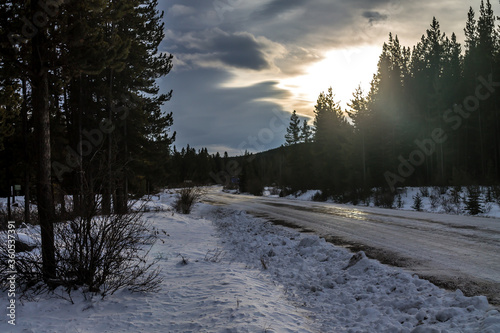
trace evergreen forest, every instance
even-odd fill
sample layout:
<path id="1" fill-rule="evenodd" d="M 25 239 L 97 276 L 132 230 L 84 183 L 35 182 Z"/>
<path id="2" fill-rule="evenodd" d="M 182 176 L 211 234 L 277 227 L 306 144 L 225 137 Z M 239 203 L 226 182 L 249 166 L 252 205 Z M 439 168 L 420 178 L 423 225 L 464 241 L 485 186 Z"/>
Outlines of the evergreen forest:
<path id="1" fill-rule="evenodd" d="M 377 71 L 373 76 L 370 90 L 365 92 L 358 88 L 353 94 L 347 110 L 343 110 L 336 99 L 334 87 L 320 93 L 314 108 L 314 122 L 311 127 L 304 118 L 302 122 L 295 112 L 291 115 L 286 137 L 286 145 L 278 149 L 238 160 L 241 170 L 241 179 L 244 190 L 259 194 L 264 185 L 274 184 L 291 192 L 310 189 L 321 189 L 325 198 L 333 196 L 341 201 L 355 201 L 374 188 L 386 193 L 396 193 L 399 187 L 416 186 L 498 185 L 500 179 L 500 43 L 499 29 L 490 1 L 481 1 L 478 14 L 471 7 L 466 14 L 464 46 L 460 44 L 455 33 L 449 35 L 442 31 L 438 20 L 434 18 L 418 43 L 411 47 L 401 45 L 397 35 L 391 33 L 382 48 Z"/>

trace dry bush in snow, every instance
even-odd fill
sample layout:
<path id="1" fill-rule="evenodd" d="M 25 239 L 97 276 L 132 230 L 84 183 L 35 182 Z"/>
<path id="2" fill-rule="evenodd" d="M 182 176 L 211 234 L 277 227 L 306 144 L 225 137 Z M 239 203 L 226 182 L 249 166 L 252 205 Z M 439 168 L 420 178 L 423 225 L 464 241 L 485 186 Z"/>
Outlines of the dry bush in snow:
<path id="1" fill-rule="evenodd" d="M 147 256 L 152 246 L 157 239 L 157 235 L 143 218 L 140 212 L 134 212 L 122 215 L 115 214 L 102 216 L 95 216 L 95 212 L 87 212 L 87 216 L 81 216 L 69 221 L 55 224 L 56 276 L 48 281 L 43 281 L 42 270 L 42 258 L 39 241 L 34 251 L 17 253 L 14 267 L 10 266 L 11 251 L 8 247 L 6 242 L 0 242 L 0 280 L 5 289 L 10 270 L 16 270 L 16 284 L 24 295 L 31 295 L 61 286 L 66 288 L 69 295 L 73 289 L 81 288 L 85 291 L 98 294 L 104 297 L 113 293 L 120 289 L 127 288 L 133 291 L 153 291 L 157 290 L 161 281 L 159 270 L 156 266 L 156 261 L 148 261 Z"/>
<path id="2" fill-rule="evenodd" d="M 190 214 L 191 211 L 195 203 L 201 199 L 203 192 L 198 188 L 194 187 L 190 187 L 179 190 L 177 194 L 178 196 L 174 204 L 174 208 L 178 213 L 185 214 Z"/>

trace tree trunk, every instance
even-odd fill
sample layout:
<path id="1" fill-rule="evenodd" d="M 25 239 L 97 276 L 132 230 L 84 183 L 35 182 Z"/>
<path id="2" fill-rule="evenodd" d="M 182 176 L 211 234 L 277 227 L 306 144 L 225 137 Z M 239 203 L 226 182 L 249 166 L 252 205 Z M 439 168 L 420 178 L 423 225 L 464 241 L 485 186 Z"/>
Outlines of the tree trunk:
<path id="1" fill-rule="evenodd" d="M 71 119 L 68 123 L 67 129 L 69 134 L 70 143 L 71 147 L 78 147 L 79 136 L 78 131 L 80 119 L 81 106 L 82 102 L 81 97 L 82 92 L 81 85 L 81 80 L 75 78 L 72 83 L 71 86 L 72 91 L 66 93 L 72 98 L 71 107 L 66 108 L 71 111 L 70 115 Z M 81 187 L 80 170 L 73 166 L 72 171 L 72 182 L 73 186 L 72 190 L 73 198 L 73 212 L 75 215 L 82 216 L 83 212 Z"/>
<path id="2" fill-rule="evenodd" d="M 32 75 L 31 79 L 33 111 L 35 129 L 37 166 L 37 196 L 38 212 L 41 231 L 43 271 L 43 276 L 45 281 L 55 277 L 56 271 L 53 222 L 55 217 L 53 198 L 51 187 L 51 155 L 50 132 L 49 88 L 48 77 L 48 70 L 45 66 L 46 58 L 44 42 L 45 38 L 43 29 L 40 29 L 37 34 L 32 40 Z M 31 5 L 32 12 L 35 13 L 38 9 L 38 3 L 32 0 Z"/>
<path id="3" fill-rule="evenodd" d="M 121 186 L 125 183 L 123 183 L 122 179 L 119 179 L 119 184 L 116 188 L 116 192 L 115 209 L 115 213 L 118 214 L 126 214 L 127 210 L 126 204 L 125 201 L 125 195 L 124 188 Z"/>
<path id="4" fill-rule="evenodd" d="M 127 167 L 129 160 L 128 144 L 127 131 L 127 120 L 125 117 L 124 122 L 124 148 L 125 164 L 123 172 L 124 180 L 124 197 L 125 213 L 128 213 L 128 176 Z"/>
<path id="5" fill-rule="evenodd" d="M 30 170 L 29 165 L 32 163 L 29 163 L 28 134 L 28 128 L 27 105 L 27 89 L 26 80 L 27 79 L 23 78 L 22 83 L 23 104 L 22 105 L 22 125 L 23 135 L 24 157 L 25 161 L 24 180 L 24 187 L 25 205 L 24 207 L 25 223 L 30 223 Z"/>
<path id="6" fill-rule="evenodd" d="M 106 170 L 104 173 L 105 176 L 103 180 L 103 196 L 102 201 L 103 215 L 107 215 L 111 214 L 111 197 L 114 197 L 113 186 L 112 158 L 112 138 L 111 133 L 108 133 L 106 138 L 107 142 L 106 166 Z M 113 85 L 113 70 L 111 69 L 108 77 L 109 83 L 109 89 L 107 98 L 108 106 L 108 120 L 113 122 L 113 91 L 112 93 Z M 113 206 L 117 207 L 116 206 L 116 197 L 113 201 Z M 116 213 L 116 207 L 115 210 Z"/>
<path id="7" fill-rule="evenodd" d="M 83 122 L 84 104 L 83 97 L 84 99 L 83 83 L 82 74 L 80 74 L 79 79 L 79 94 L 78 123 L 77 138 L 78 166 L 78 178 L 80 206 L 80 216 L 86 216 L 88 208 L 86 204 L 87 197 L 86 196 L 84 185 L 85 178 L 83 166 L 83 157 L 82 153 L 83 151 L 82 147 L 83 141 L 82 131 L 83 127 L 82 122 Z"/>

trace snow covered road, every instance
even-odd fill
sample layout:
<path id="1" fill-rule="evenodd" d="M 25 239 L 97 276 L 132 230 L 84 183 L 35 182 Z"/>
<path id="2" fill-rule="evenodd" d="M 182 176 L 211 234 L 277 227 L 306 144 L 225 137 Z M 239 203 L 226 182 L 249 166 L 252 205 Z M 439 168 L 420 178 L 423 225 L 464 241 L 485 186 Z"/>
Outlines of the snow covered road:
<path id="1" fill-rule="evenodd" d="M 500 305 L 500 220 L 496 219 L 405 211 L 292 200 L 280 198 L 268 198 L 226 194 L 215 188 L 211 188 L 205 197 L 205 202 L 217 205 L 223 205 L 233 209 L 244 210 L 256 216 L 265 218 L 279 224 L 298 227 L 317 234 L 334 243 L 365 251 L 367 255 L 380 261 L 402 267 L 437 284 L 452 290 L 459 288 L 467 295 L 486 295 L 492 304 Z"/>

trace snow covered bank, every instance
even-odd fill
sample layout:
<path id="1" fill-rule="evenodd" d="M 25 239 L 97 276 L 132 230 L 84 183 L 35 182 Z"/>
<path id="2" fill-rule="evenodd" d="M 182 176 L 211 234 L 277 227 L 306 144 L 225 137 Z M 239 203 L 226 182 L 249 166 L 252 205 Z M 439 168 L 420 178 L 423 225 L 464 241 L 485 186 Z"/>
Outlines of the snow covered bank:
<path id="1" fill-rule="evenodd" d="M 481 296 L 468 298 L 459 291 L 449 292 L 439 288 L 427 281 L 411 275 L 397 268 L 385 266 L 376 261 L 368 259 L 360 252 L 358 261 L 351 261 L 353 254 L 344 249 L 336 247 L 313 235 L 304 234 L 251 217 L 244 213 L 219 210 L 213 215 L 226 249 L 234 260 L 246 262 L 249 268 L 263 270 L 277 284 L 282 286 L 288 300 L 300 308 L 309 312 L 309 316 L 321 332 L 500 332 L 500 313 L 489 305 L 485 297 Z"/>

